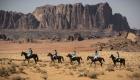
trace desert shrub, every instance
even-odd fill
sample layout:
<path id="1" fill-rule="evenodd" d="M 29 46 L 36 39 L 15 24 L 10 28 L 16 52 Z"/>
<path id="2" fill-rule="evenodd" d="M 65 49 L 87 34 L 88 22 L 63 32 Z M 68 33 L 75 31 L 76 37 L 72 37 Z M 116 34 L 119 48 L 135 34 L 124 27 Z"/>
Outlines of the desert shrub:
<path id="1" fill-rule="evenodd" d="M 70 75 L 74 75 L 74 73 L 73 72 L 69 72 Z"/>
<path id="2" fill-rule="evenodd" d="M 0 76 L 7 77 L 5 76 L 10 76 L 10 74 L 12 74 L 17 73 L 16 66 L 12 65 L 8 65 L 10 66 L 4 66 L 0 68 Z"/>
<path id="3" fill-rule="evenodd" d="M 55 65 L 56 70 L 57 69 L 58 69 L 62 68 L 58 65 Z"/>
<path id="4" fill-rule="evenodd" d="M 90 71 L 85 68 L 77 70 L 81 73 L 77 76 L 82 77 L 83 77 L 87 76 L 87 75 L 89 72 Z"/>
<path id="5" fill-rule="evenodd" d="M 49 66 L 52 67 L 56 65 L 55 63 L 50 63 Z"/>
<path id="6" fill-rule="evenodd" d="M 17 67 L 19 67 L 17 64 L 13 63 L 11 59 L 5 58 L 1 59 L 2 63 L 1 64 L 2 66 L 0 68 L 0 76 L 7 77 L 5 76 L 10 76 L 10 74 L 18 73 L 17 72 Z"/>
<path id="7" fill-rule="evenodd" d="M 68 68 L 71 69 L 76 70 L 78 66 L 77 65 L 73 65 Z"/>
<path id="8" fill-rule="evenodd" d="M 95 72 L 90 72 L 86 75 L 90 78 L 93 79 L 97 79 L 98 74 Z"/>
<path id="9" fill-rule="evenodd" d="M 79 77 L 83 77 L 87 76 L 87 73 L 83 72 L 79 72 L 81 73 L 77 76 Z"/>
<path id="10" fill-rule="evenodd" d="M 55 63 L 50 63 L 50 65 L 48 66 L 53 67 L 57 69 L 61 68 L 62 67 Z"/>
<path id="11" fill-rule="evenodd" d="M 12 74 L 17 72 L 16 68 L 17 67 L 13 65 L 8 67 L 7 66 L 7 71 L 11 73 Z"/>
<path id="12" fill-rule="evenodd" d="M 69 63 L 65 63 L 64 65 L 65 67 L 69 66 Z"/>
<path id="13" fill-rule="evenodd" d="M 0 75 L 1 77 L 5 77 L 10 75 L 5 67 L 1 67 L 0 70 Z"/>
<path id="14" fill-rule="evenodd" d="M 105 75 L 105 72 L 102 71 L 97 74 L 104 75 Z"/>
<path id="15" fill-rule="evenodd" d="M 48 78 L 48 76 L 46 75 L 44 75 L 42 76 L 43 80 L 47 80 Z"/>
<path id="16" fill-rule="evenodd" d="M 119 74 L 116 76 L 122 78 L 123 76 Z"/>
<path id="17" fill-rule="evenodd" d="M 36 71 L 43 74 L 47 74 L 47 71 L 40 68 L 41 67 L 36 67 Z"/>
<path id="18" fill-rule="evenodd" d="M 132 74 L 132 77 L 135 78 L 139 78 L 140 80 L 140 72 L 136 72 Z"/>
<path id="19" fill-rule="evenodd" d="M 12 77 L 12 80 L 24 80 L 26 79 L 18 75 L 16 75 Z"/>
<path id="20" fill-rule="evenodd" d="M 46 67 L 48 65 L 46 64 L 40 64 L 42 63 L 38 64 L 41 66 L 39 67 Z"/>
<path id="21" fill-rule="evenodd" d="M 140 69 L 140 65 L 138 65 L 139 70 Z"/>
<path id="22" fill-rule="evenodd" d="M 133 72 L 134 72 L 133 68 L 129 67 L 125 69 L 128 71 Z"/>
<path id="23" fill-rule="evenodd" d="M 110 71 L 108 72 L 112 71 L 115 71 L 114 66 L 108 65 L 106 69 L 106 71 Z"/>
<path id="24" fill-rule="evenodd" d="M 27 65 L 24 61 L 23 63 L 22 61 L 21 66 L 27 66 L 28 64 Z"/>
<path id="25" fill-rule="evenodd" d="M 18 68 L 19 72 L 23 73 L 24 67 L 20 67 Z"/>

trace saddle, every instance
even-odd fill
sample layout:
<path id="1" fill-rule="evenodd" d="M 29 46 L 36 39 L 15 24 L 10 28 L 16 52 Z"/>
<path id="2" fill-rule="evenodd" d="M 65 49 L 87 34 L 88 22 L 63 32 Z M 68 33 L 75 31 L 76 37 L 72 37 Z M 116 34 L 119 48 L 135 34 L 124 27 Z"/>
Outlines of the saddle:
<path id="1" fill-rule="evenodd" d="M 97 57 L 95 58 L 93 57 L 94 60 L 97 60 L 101 57 Z"/>
<path id="2" fill-rule="evenodd" d="M 116 61 L 120 61 L 120 58 L 116 58 Z"/>
<path id="3" fill-rule="evenodd" d="M 30 54 L 30 55 L 27 56 L 30 57 L 34 54 Z"/>
<path id="4" fill-rule="evenodd" d="M 56 59 L 57 59 L 58 56 L 57 55 L 53 55 L 53 58 Z"/>

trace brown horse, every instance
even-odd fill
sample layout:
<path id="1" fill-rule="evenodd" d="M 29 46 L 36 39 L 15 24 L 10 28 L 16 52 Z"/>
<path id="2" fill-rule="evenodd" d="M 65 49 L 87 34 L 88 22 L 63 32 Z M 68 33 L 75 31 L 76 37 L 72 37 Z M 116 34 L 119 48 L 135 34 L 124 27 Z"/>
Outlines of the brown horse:
<path id="1" fill-rule="evenodd" d="M 99 57 L 96 59 L 95 60 L 93 56 L 88 56 L 87 59 L 88 61 L 90 59 L 91 60 L 91 64 L 94 63 L 96 67 L 96 61 L 99 61 L 102 67 L 103 62 L 105 62 L 104 58 L 100 57 Z"/>
<path id="2" fill-rule="evenodd" d="M 59 56 L 53 57 L 53 54 L 49 53 L 48 54 L 47 56 L 50 56 L 52 62 L 55 62 L 55 60 L 58 60 L 58 63 L 62 63 L 63 60 L 64 62 L 64 60 L 63 56 Z"/>
<path id="3" fill-rule="evenodd" d="M 29 64 L 29 61 L 32 57 L 37 65 L 38 58 L 38 55 L 36 54 L 32 54 L 31 56 L 27 56 L 27 53 L 25 52 L 21 52 L 21 56 L 24 55 L 25 56 L 25 60 L 23 61 L 26 61 L 27 60 Z"/>
<path id="4" fill-rule="evenodd" d="M 79 61 L 83 59 L 80 57 L 74 57 L 73 59 L 71 54 L 69 54 L 65 57 L 69 57 L 71 62 L 71 65 L 73 61 L 77 61 L 79 65 L 80 64 L 82 63 Z"/>
<path id="5" fill-rule="evenodd" d="M 117 58 L 112 54 L 110 57 L 112 60 L 114 64 L 115 67 L 116 65 L 116 63 L 120 63 L 120 68 L 122 64 L 123 65 L 125 66 L 125 59 L 123 58 Z"/>

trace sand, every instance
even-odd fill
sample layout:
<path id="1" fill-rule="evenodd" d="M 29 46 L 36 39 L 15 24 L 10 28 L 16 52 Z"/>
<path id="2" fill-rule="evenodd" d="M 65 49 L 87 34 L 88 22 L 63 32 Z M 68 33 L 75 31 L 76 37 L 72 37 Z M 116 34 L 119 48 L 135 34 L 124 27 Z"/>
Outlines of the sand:
<path id="1" fill-rule="evenodd" d="M 12 77 L 16 76 L 17 78 L 17 75 L 27 80 L 74 80 L 93 80 L 93 78 L 98 78 L 95 80 L 140 80 L 140 52 L 125 52 L 119 51 L 120 55 L 120 57 L 122 57 L 126 59 L 126 67 L 119 67 L 119 64 L 117 64 L 118 66 L 117 67 L 113 67 L 113 64 L 110 58 L 109 57 L 111 53 L 115 54 L 116 51 L 100 51 L 101 56 L 105 59 L 105 61 L 102 67 L 100 65 L 97 61 L 97 63 L 96 67 L 93 63 L 93 65 L 88 64 L 91 62 L 86 60 L 86 57 L 93 54 L 95 50 L 95 49 L 91 47 L 96 43 L 100 42 L 104 42 L 104 43 L 108 42 L 109 38 L 103 38 L 105 39 L 86 40 L 78 42 L 79 41 L 69 42 L 59 42 L 43 41 L 39 41 L 36 43 L 15 43 L 7 41 L 0 41 L 0 60 L 1 58 L 3 62 L 7 62 L 2 58 L 7 58 L 8 60 L 12 59 L 12 64 L 2 63 L 0 63 L 0 68 L 2 67 L 6 67 L 13 64 L 17 65 L 16 68 L 17 69 L 15 73 L 13 73 L 6 77 L 0 77 L 0 80 L 16 80 Z M 39 60 L 41 60 L 36 64 L 34 63 L 32 59 L 31 60 L 29 64 L 28 63 L 23 61 L 24 59 L 24 57 L 20 55 L 22 51 L 27 51 L 28 48 L 32 48 L 34 52 L 35 53 L 39 56 Z M 78 65 L 75 61 L 74 65 L 71 65 L 69 59 L 65 56 L 70 52 L 74 50 L 76 50 L 78 54 L 79 57 L 80 55 L 83 59 L 81 65 Z M 65 60 L 62 64 L 56 62 L 55 64 L 53 63 L 51 63 L 50 58 L 47 56 L 48 52 L 54 52 L 52 51 L 56 49 L 57 50 L 59 54 L 63 56 Z M 21 68 L 23 68 L 23 71 L 19 71 L 17 70 Z"/>

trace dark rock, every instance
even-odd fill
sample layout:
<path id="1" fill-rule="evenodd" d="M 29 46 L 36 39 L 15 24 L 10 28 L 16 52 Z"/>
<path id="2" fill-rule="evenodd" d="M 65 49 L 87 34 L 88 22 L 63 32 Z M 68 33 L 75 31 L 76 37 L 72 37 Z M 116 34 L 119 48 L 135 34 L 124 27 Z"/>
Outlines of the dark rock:
<path id="1" fill-rule="evenodd" d="M 80 35 L 82 34 L 76 33 L 74 35 L 74 40 L 76 40 L 81 41 L 85 39 Z"/>
<path id="2" fill-rule="evenodd" d="M 17 22 L 17 27 L 20 29 L 37 29 L 40 23 L 39 24 L 39 20 L 38 22 L 37 20 L 33 15 L 29 13 L 30 14 L 23 15 Z"/>
<path id="3" fill-rule="evenodd" d="M 16 24 L 17 22 L 21 17 L 22 16 L 25 14 L 15 12 L 11 12 L 0 10 L 0 29 L 16 29 Z"/>
<path id="4" fill-rule="evenodd" d="M 119 13 L 115 13 L 113 16 L 113 22 L 114 26 L 113 29 L 117 31 L 123 31 L 121 30 L 129 31 L 130 29 L 130 28 L 127 21 L 126 17 L 124 17 L 120 14 Z"/>
<path id="5" fill-rule="evenodd" d="M 5 40 L 7 39 L 7 36 L 4 34 L 0 34 L 0 39 Z"/>
<path id="6" fill-rule="evenodd" d="M 70 41 L 74 41 L 74 37 L 70 35 L 71 36 L 68 36 L 67 40 Z"/>

